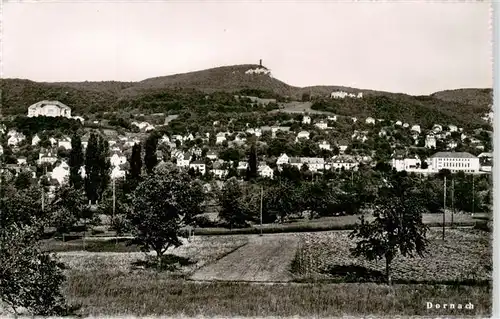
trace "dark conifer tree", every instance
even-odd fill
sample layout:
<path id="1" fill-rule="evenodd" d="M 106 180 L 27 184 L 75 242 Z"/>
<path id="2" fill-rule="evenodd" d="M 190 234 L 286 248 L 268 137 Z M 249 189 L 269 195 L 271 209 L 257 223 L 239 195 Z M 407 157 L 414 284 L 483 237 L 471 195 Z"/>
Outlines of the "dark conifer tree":
<path id="1" fill-rule="evenodd" d="M 248 180 L 256 179 L 257 175 L 257 156 L 256 151 L 255 144 L 252 144 L 250 150 L 248 162 L 247 177 Z"/>
<path id="2" fill-rule="evenodd" d="M 145 145 L 145 149 L 144 162 L 148 174 L 152 174 L 154 168 L 158 163 L 156 151 L 157 153 L 157 149 L 158 139 L 155 134 L 151 134 L 146 141 Z"/>
<path id="3" fill-rule="evenodd" d="M 109 156 L 109 146 L 108 141 L 103 138 L 105 137 L 99 136 L 99 140 L 98 144 L 99 152 L 98 160 L 97 164 L 99 173 L 99 185 L 97 197 L 101 200 L 102 195 L 107 188 L 109 184 L 110 180 L 110 170 L 111 166 Z"/>
<path id="4" fill-rule="evenodd" d="M 99 180 L 100 173 L 98 165 L 99 159 L 99 146 L 97 134 L 93 133 L 90 136 L 88 144 L 85 155 L 85 189 L 88 199 L 91 203 L 95 203 L 97 199 L 98 189 L 100 185 Z"/>
<path id="5" fill-rule="evenodd" d="M 127 177 L 128 185 L 131 192 L 135 189 L 140 181 L 141 175 L 142 166 L 141 153 L 141 143 L 133 145 L 130 161 L 129 159 L 130 167 L 128 174 L 127 172 Z"/>
<path id="6" fill-rule="evenodd" d="M 84 164 L 84 159 L 83 149 L 80 136 L 76 134 L 74 134 L 71 140 L 71 149 L 68 162 L 70 169 L 69 181 L 70 185 L 76 189 L 80 189 L 83 185 L 83 180 L 80 171 L 81 168 Z"/>

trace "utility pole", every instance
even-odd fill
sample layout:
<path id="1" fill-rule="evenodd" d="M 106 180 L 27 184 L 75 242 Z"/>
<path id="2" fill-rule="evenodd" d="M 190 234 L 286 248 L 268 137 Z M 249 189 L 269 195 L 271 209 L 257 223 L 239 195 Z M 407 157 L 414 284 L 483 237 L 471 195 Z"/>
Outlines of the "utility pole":
<path id="1" fill-rule="evenodd" d="M 475 194 L 474 173 L 472 176 L 472 216 L 474 215 L 475 211 Z"/>
<path id="2" fill-rule="evenodd" d="M 41 197 L 42 205 L 42 212 L 46 211 L 45 210 L 45 188 L 43 184 L 43 182 L 41 183 L 42 189 Z M 43 181 L 43 177 L 45 177 L 47 173 L 46 170 L 46 165 L 44 165 L 44 174 L 42 178 Z"/>
<path id="3" fill-rule="evenodd" d="M 443 219 L 442 237 L 443 241 L 445 238 L 445 223 L 446 205 L 446 176 L 444 176 L 444 190 L 443 194 L 444 200 Z"/>
<path id="4" fill-rule="evenodd" d="M 452 203 L 451 220 L 451 226 L 453 229 L 454 217 L 455 208 L 454 201 L 454 187 L 455 189 L 454 183 L 455 185 L 454 180 L 454 178 L 452 178 Z"/>
<path id="5" fill-rule="evenodd" d="M 113 203 L 112 210 L 113 216 L 112 214 L 113 222 L 115 223 L 115 229 L 116 227 L 117 226 L 116 223 L 115 215 L 116 203 L 115 186 L 115 178 L 112 178 L 112 183 L 113 199 Z M 118 243 L 117 232 L 116 228 L 115 231 L 115 247 Z"/>
<path id="6" fill-rule="evenodd" d="M 113 202 L 112 210 L 113 214 L 113 220 L 115 217 L 116 202 L 115 187 L 115 179 L 113 178 L 112 180 Z"/>
<path id="7" fill-rule="evenodd" d="M 261 190 L 260 207 L 260 236 L 262 236 L 262 214 L 263 198 L 263 186 L 261 186 Z"/>

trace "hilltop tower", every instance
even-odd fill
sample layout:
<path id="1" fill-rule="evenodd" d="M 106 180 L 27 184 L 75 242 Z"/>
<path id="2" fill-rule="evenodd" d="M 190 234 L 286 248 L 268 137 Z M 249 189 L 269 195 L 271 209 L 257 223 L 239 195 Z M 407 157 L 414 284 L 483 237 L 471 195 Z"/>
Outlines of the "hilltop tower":
<path id="1" fill-rule="evenodd" d="M 260 59 L 259 62 L 260 67 L 262 67 L 262 59 Z"/>

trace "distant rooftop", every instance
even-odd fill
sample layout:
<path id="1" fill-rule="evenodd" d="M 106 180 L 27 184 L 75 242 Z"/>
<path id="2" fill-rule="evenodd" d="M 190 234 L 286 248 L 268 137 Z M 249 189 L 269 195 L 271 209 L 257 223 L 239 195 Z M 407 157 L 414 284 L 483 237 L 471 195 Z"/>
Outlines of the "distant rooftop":
<path id="1" fill-rule="evenodd" d="M 476 158 L 476 156 L 466 152 L 438 152 L 431 156 L 431 158 L 472 158 Z"/>
<path id="2" fill-rule="evenodd" d="M 70 107 L 58 101 L 54 101 L 44 100 L 31 105 L 29 108 L 44 107 L 42 106 L 49 105 L 56 105 L 62 108 L 70 109 Z"/>

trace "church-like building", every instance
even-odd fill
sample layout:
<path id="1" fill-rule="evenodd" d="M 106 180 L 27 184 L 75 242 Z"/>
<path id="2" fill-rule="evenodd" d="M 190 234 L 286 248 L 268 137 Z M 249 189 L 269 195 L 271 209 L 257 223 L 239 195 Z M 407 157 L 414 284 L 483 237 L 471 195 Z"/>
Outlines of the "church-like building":
<path id="1" fill-rule="evenodd" d="M 49 101 L 45 100 L 36 103 L 28 107 L 28 117 L 46 116 L 49 117 L 62 117 L 71 118 L 71 108 L 64 104 L 58 101 Z"/>

